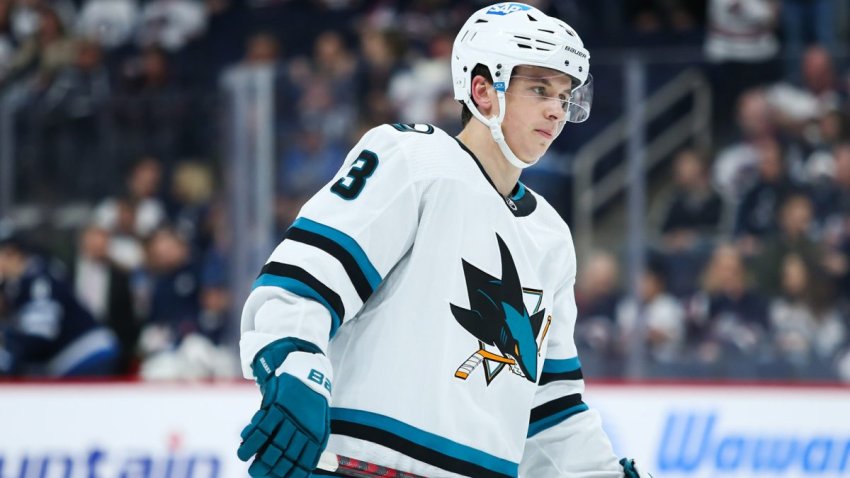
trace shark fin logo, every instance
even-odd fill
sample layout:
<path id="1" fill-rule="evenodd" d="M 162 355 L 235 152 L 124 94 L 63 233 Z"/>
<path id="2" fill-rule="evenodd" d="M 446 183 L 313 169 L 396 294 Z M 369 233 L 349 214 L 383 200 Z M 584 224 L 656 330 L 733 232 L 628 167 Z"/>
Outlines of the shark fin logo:
<path id="1" fill-rule="evenodd" d="M 537 368 L 540 346 L 537 342 L 545 314 L 545 309 L 539 310 L 543 292 L 539 290 L 525 289 L 521 286 L 516 266 L 509 250 L 500 236 L 496 234 L 500 253 L 502 272 L 501 278 L 494 277 L 463 260 L 463 268 L 470 305 L 468 310 L 450 303 L 452 314 L 460 325 L 478 340 L 480 347 L 455 371 L 455 377 L 464 380 L 483 362 L 488 386 L 507 365 L 512 372 L 533 382 L 537 381 Z M 526 294 L 537 299 L 533 315 L 529 314 L 525 299 Z M 551 315 L 540 339 L 541 345 L 551 323 Z"/>

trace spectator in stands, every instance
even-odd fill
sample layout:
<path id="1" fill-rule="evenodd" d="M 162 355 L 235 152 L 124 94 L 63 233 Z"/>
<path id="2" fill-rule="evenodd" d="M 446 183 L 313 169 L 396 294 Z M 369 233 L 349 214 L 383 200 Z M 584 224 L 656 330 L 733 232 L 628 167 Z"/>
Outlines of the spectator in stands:
<path id="1" fill-rule="evenodd" d="M 834 192 L 826 195 L 833 197 L 828 201 L 829 205 L 822 210 L 823 240 L 825 246 L 828 250 L 840 255 L 846 260 L 850 260 L 850 142 L 842 142 L 835 147 L 834 159 L 835 163 L 833 184 L 831 188 Z M 839 291 L 850 291 L 850 267 L 845 265 L 845 269 L 842 274 L 839 267 L 835 272 L 839 282 Z M 846 305 L 848 314 L 850 314 L 850 294 L 842 294 L 842 298 Z M 840 265 L 840 261 L 835 261 L 836 265 Z"/>
<path id="2" fill-rule="evenodd" d="M 680 302 L 667 291 L 665 267 L 661 261 L 649 260 L 641 277 L 639 287 L 639 295 L 636 299 L 628 298 L 620 302 L 617 308 L 617 322 L 619 334 L 620 349 L 627 350 L 629 342 L 640 336 L 638 330 L 638 321 L 643 320 L 646 326 L 645 335 L 651 358 L 657 363 L 670 364 L 680 361 L 685 341 L 686 323 L 684 310 Z"/>
<path id="3" fill-rule="evenodd" d="M 80 35 L 98 42 L 104 48 L 112 50 L 122 46 L 129 42 L 139 20 L 139 9 L 136 0 L 86 0 L 83 5 L 77 18 L 76 29 Z"/>
<path id="4" fill-rule="evenodd" d="M 798 255 L 792 253 L 785 256 L 782 265 L 781 294 L 772 301 L 770 310 L 771 326 L 778 353 L 778 358 L 791 365 L 801 378 L 833 378 L 835 373 L 831 368 L 831 362 L 838 352 L 848 341 L 848 324 L 841 316 L 834 304 L 833 289 L 828 282 L 818 279 L 817 272 Z"/>
<path id="5" fill-rule="evenodd" d="M 664 201 L 664 211 L 660 227 L 661 239 L 661 252 L 665 260 L 669 291 L 679 298 L 692 294 L 698 286 L 698 274 L 703 268 L 715 240 L 720 233 L 724 207 L 723 200 L 710 183 L 703 158 L 694 149 L 684 149 L 677 154 L 673 166 L 673 189 Z"/>
<path id="6" fill-rule="evenodd" d="M 205 255 L 201 264 L 200 287 L 200 305 L 199 330 L 215 344 L 221 344 L 223 336 L 227 329 L 238 322 L 238 317 L 233 316 L 233 306 L 230 291 L 228 287 L 228 265 L 225 253 L 217 248 L 211 248 Z"/>
<path id="7" fill-rule="evenodd" d="M 138 210 L 135 204 L 128 197 L 119 197 L 111 200 L 114 211 L 114 221 L 104 221 L 96 213 L 95 218 L 96 225 L 110 231 L 109 256 L 116 265 L 131 273 L 139 270 L 144 263 L 145 255 L 142 239 L 136 232 L 136 226 Z"/>
<path id="8" fill-rule="evenodd" d="M 281 226 L 288 227 L 294 219 L 303 204 L 336 174 L 346 153 L 345 146 L 326 137 L 319 125 L 302 124 L 292 144 L 287 148 L 279 164 L 277 185 L 278 193 L 278 218 Z"/>
<path id="9" fill-rule="evenodd" d="M 142 306 L 148 313 L 143 326 L 139 343 L 141 356 L 143 361 L 160 352 L 174 350 L 185 336 L 196 331 L 198 327 L 199 305 L 198 297 L 199 289 L 198 274 L 195 265 L 191 261 L 189 246 L 176 230 L 168 226 L 162 226 L 153 232 L 146 242 L 146 266 L 143 272 L 148 290 L 147 303 Z"/>
<path id="10" fill-rule="evenodd" d="M 243 65 L 250 66 L 264 66 L 269 65 L 274 66 L 281 58 L 280 44 L 276 37 L 270 32 L 259 32 L 250 36 L 247 41 L 243 63 Z"/>
<path id="11" fill-rule="evenodd" d="M 737 209 L 734 232 L 742 251 L 749 256 L 758 252 L 764 239 L 769 235 L 775 232 L 777 228 L 777 211 L 786 198 L 802 189 L 793 182 L 787 173 L 784 154 L 781 144 L 777 140 L 767 139 L 757 144 L 759 157 L 758 168 L 758 176 L 755 183 L 745 194 Z"/>
<path id="12" fill-rule="evenodd" d="M 123 204 L 133 209 L 131 233 L 139 238 L 145 238 L 157 228 L 166 218 L 166 211 L 160 196 L 163 174 L 161 162 L 157 158 L 150 156 L 141 158 L 133 167 L 128 176 L 126 182 L 126 194 L 106 198 L 97 206 L 94 212 L 95 221 L 104 228 L 111 231 L 115 230 L 122 218 L 120 213 L 121 197 L 127 198 Z"/>
<path id="13" fill-rule="evenodd" d="M 118 137 L 115 138 L 119 161 L 126 161 L 126 158 L 137 158 L 143 155 L 152 155 L 160 159 L 168 172 L 180 154 L 191 125 L 186 122 L 190 117 L 189 106 L 192 95 L 191 90 L 181 89 L 165 51 L 152 47 L 143 50 L 141 54 L 126 61 L 122 67 L 121 76 L 116 92 L 113 111 Z"/>
<path id="14" fill-rule="evenodd" d="M 622 297 L 622 292 L 619 285 L 620 269 L 616 259 L 611 253 L 596 251 L 588 259 L 586 265 L 579 274 L 576 293 L 576 297 L 579 320 L 589 320 L 594 317 L 602 317 L 606 320 L 613 322 L 616 314 L 616 305 Z"/>
<path id="15" fill-rule="evenodd" d="M 38 25 L 39 21 L 37 8 L 40 0 L 11 0 L 11 26 L 14 37 L 21 40 L 34 36 L 38 29 Z"/>
<path id="16" fill-rule="evenodd" d="M 406 63 L 401 59 L 406 46 L 399 33 L 392 31 L 363 27 L 360 32 L 361 46 L 356 85 L 360 90 L 357 103 L 356 123 L 352 128 L 348 137 L 349 144 L 355 143 L 362 133 L 378 124 L 398 122 L 398 115 L 396 107 L 390 97 L 390 84 L 399 73 L 405 71 Z"/>
<path id="17" fill-rule="evenodd" d="M 687 251 L 695 249 L 703 241 L 711 241 L 719 234 L 723 213 L 723 201 L 708 179 L 704 160 L 698 152 L 692 149 L 686 149 L 679 152 L 674 160 L 673 171 L 673 191 L 667 202 L 660 230 L 664 247 L 668 251 Z"/>
<path id="18" fill-rule="evenodd" d="M 19 235 L 6 233 L 0 240 L 0 305 L 0 375 L 59 378 L 74 377 L 109 376 L 115 373 L 119 347 L 110 329 L 100 325 L 75 297 L 60 269 L 47 258 L 36 254 L 29 243 Z"/>
<path id="19" fill-rule="evenodd" d="M 597 368 L 601 375 L 608 376 L 619 373 L 613 368 L 608 369 L 615 354 L 617 306 L 623 296 L 619 286 L 620 271 L 616 258 L 609 253 L 599 251 L 592 254 L 585 263 L 585 267 L 580 269 L 576 290 L 577 316 L 575 335 L 576 343 L 580 350 L 582 359 L 586 367 Z"/>
<path id="20" fill-rule="evenodd" d="M 830 182 L 834 172 L 834 148 L 840 143 L 850 138 L 850 115 L 838 109 L 831 109 L 820 116 L 816 122 L 816 127 L 809 128 L 810 133 L 806 135 L 809 139 L 811 152 L 808 152 L 802 161 L 800 178 L 806 182 L 816 186 L 823 182 Z"/>
<path id="21" fill-rule="evenodd" d="M 12 0 L 0 0 L 0 86 L 3 82 L 3 79 L 10 68 L 15 49 L 15 43 L 11 28 L 11 18 Z"/>
<path id="22" fill-rule="evenodd" d="M 374 28 L 369 26 L 363 26 L 359 32 L 360 48 L 361 56 L 358 67 L 358 85 L 361 89 L 359 96 L 364 99 L 374 92 L 380 92 L 384 94 L 390 90 L 390 83 L 397 74 L 403 70 L 405 65 L 402 61 L 406 48 L 406 44 L 402 36 L 398 31 Z M 369 104 L 362 103 L 361 108 Z"/>
<path id="23" fill-rule="evenodd" d="M 164 327 L 170 334 L 174 343 L 178 343 L 182 337 L 198 329 L 199 303 L 199 281 L 197 264 L 193 262 L 189 245 L 185 238 L 176 230 L 168 225 L 157 229 L 149 238 L 146 245 L 148 270 L 153 279 L 152 293 L 148 325 Z"/>
<path id="24" fill-rule="evenodd" d="M 340 32 L 326 31 L 319 35 L 314 44 L 312 61 L 297 59 L 290 63 L 290 73 L 294 83 L 300 87 L 301 94 L 297 111 L 302 124 L 319 125 L 324 135 L 329 141 L 346 143 L 350 129 L 355 124 L 356 114 L 356 106 L 360 98 L 356 97 L 360 87 L 357 83 L 357 57 L 346 47 L 346 43 Z"/>
<path id="25" fill-rule="evenodd" d="M 779 48 L 777 29 L 780 4 L 778 0 L 710 0 L 708 4 L 707 29 L 705 44 L 705 55 L 710 67 L 709 73 L 713 87 L 715 135 L 723 142 L 731 133 L 727 125 L 732 112 L 729 108 L 734 105 L 740 94 L 747 89 L 775 82 L 780 77 Z"/>
<path id="26" fill-rule="evenodd" d="M 721 367 L 715 372 L 720 374 L 735 373 L 746 375 L 753 373 L 754 359 L 765 344 L 768 321 L 768 301 L 750 283 L 740 252 L 733 245 L 721 245 L 716 248 L 706 269 L 703 290 L 695 300 L 694 313 L 692 317 L 692 335 L 697 344 L 696 355 L 697 362 L 707 366 Z M 723 366 L 730 367 L 724 371 Z"/>
<path id="27" fill-rule="evenodd" d="M 103 62 L 99 44 L 84 39 L 78 42 L 75 62 L 61 69 L 41 100 L 41 108 L 45 127 L 43 141 L 48 145 L 43 149 L 50 157 L 48 166 L 43 168 L 46 176 L 51 177 L 52 186 L 66 192 L 66 197 L 93 199 L 102 197 L 110 191 L 113 176 L 117 175 L 104 140 L 110 133 L 107 113 L 111 96 L 110 76 Z"/>
<path id="28" fill-rule="evenodd" d="M 209 166 L 199 161 L 185 161 L 177 164 L 172 179 L 171 190 L 170 219 L 175 228 L 188 242 L 194 257 L 201 257 L 210 245 L 212 241 L 212 231 L 209 217 L 212 198 L 215 188 L 213 173 Z"/>
<path id="29" fill-rule="evenodd" d="M 11 81 L 35 73 L 33 87 L 40 91 L 47 87 L 57 70 L 72 63 L 76 55 L 76 40 L 67 34 L 61 19 L 55 10 L 46 4 L 39 4 L 35 11 L 37 15 L 37 30 L 34 36 L 24 39 L 11 62 L 6 80 Z"/>
<path id="30" fill-rule="evenodd" d="M 782 10 L 783 48 L 786 60 L 786 67 L 785 76 L 790 79 L 795 80 L 799 79 L 800 72 L 797 68 L 797 62 L 802 55 L 805 46 L 815 43 L 822 46 L 833 55 L 837 53 L 837 28 L 836 16 L 838 12 L 838 4 L 836 0 L 782 0 Z"/>
<path id="31" fill-rule="evenodd" d="M 816 123 L 821 116 L 829 111 L 839 109 L 841 105 L 841 99 L 838 90 L 838 80 L 831 55 L 823 46 L 813 45 L 807 48 L 801 60 L 800 69 L 802 76 L 802 81 L 799 85 L 788 81 L 782 81 L 771 86 L 767 91 L 767 98 L 777 115 L 777 119 L 785 130 L 799 137 L 806 136 L 806 130 Z"/>
<path id="32" fill-rule="evenodd" d="M 294 83 L 290 62 L 284 60 L 281 43 L 274 33 L 267 31 L 258 31 L 248 37 L 240 63 L 240 67 L 257 68 L 273 68 L 275 73 L 274 87 L 275 97 L 274 113 L 278 134 L 278 143 L 281 147 L 290 143 L 297 138 L 298 124 L 300 120 L 299 106 L 303 85 Z M 307 82 L 306 77 L 310 77 L 309 66 L 304 59 L 295 60 L 296 71 L 299 67 L 305 69 L 297 73 L 305 77 L 297 79 L 302 82 Z"/>
<path id="33" fill-rule="evenodd" d="M 830 247 L 839 247 L 844 242 L 850 239 L 850 141 L 846 140 L 837 144 L 832 148 L 831 161 L 828 176 L 822 181 L 816 183 L 817 187 L 813 189 L 817 218 L 823 233 L 823 239 Z"/>
<path id="34" fill-rule="evenodd" d="M 823 45 L 813 45 L 806 49 L 802 61 L 801 71 L 803 80 L 802 85 L 805 91 L 817 99 L 821 112 L 839 107 L 838 79 L 832 55 Z"/>
<path id="35" fill-rule="evenodd" d="M 736 102 L 736 118 L 738 129 L 738 138 L 720 151 L 714 161 L 712 175 L 715 186 L 728 204 L 737 205 L 745 193 L 756 181 L 759 161 L 759 144 L 767 140 L 775 140 L 777 132 L 773 111 L 762 88 L 745 91 Z"/>
<path id="36" fill-rule="evenodd" d="M 389 94 L 403 122 L 414 123 L 433 123 L 437 118 L 439 101 L 446 93 L 451 92 L 451 79 L 450 58 L 452 46 L 452 38 L 444 34 L 432 38 L 429 48 L 428 56 L 415 60 L 410 68 L 394 76 L 390 85 Z"/>
<path id="37" fill-rule="evenodd" d="M 140 16 L 137 37 L 138 44 L 144 48 L 155 46 L 173 52 L 181 49 L 188 43 L 202 35 L 206 29 L 207 17 L 206 2 L 197 0 L 151 0 L 143 4 Z"/>
<path id="38" fill-rule="evenodd" d="M 143 359 L 140 372 L 145 379 L 157 379 L 205 378 L 223 376 L 233 377 L 238 369 L 237 360 L 227 349 L 216 345 L 226 325 L 224 311 L 228 304 L 227 292 L 221 287 L 223 279 L 212 273 L 204 278 L 206 285 L 202 285 L 197 263 L 192 260 L 187 242 L 174 228 L 162 227 L 153 233 L 148 242 L 148 265 L 152 283 L 152 292 L 149 321 L 144 326 L 140 342 Z"/>
<path id="39" fill-rule="evenodd" d="M 703 30 L 697 28 L 704 20 L 707 0 L 694 1 L 664 0 L 634 0 L 627 2 L 611 2 L 607 5 L 596 6 L 606 13 L 599 16 L 617 14 L 611 11 L 619 8 L 624 10 L 623 14 L 632 31 L 619 42 L 643 46 L 659 46 L 688 43 L 699 45 L 703 40 Z M 587 25 L 584 30 L 592 30 L 599 27 Z M 582 18 L 592 12 L 574 12 L 582 14 Z"/>
<path id="40" fill-rule="evenodd" d="M 814 222 L 812 201 L 804 194 L 795 194 L 788 197 L 781 206 L 779 221 L 780 230 L 765 242 L 764 247 L 756 262 L 757 278 L 761 288 L 771 295 L 778 295 L 781 291 L 782 263 L 788 255 L 795 255 L 801 257 L 807 265 L 813 268 L 818 272 L 826 274 L 830 282 L 822 285 L 827 287 L 832 285 L 832 281 L 846 273 L 848 265 L 846 257 L 840 252 L 828 249 L 813 239 L 811 234 Z"/>
<path id="41" fill-rule="evenodd" d="M 89 225 L 80 233 L 77 256 L 72 266 L 71 276 L 76 297 L 93 315 L 98 322 L 107 326 L 113 331 L 120 345 L 121 353 L 117 362 L 117 372 L 125 374 L 130 373 L 133 369 L 140 324 L 133 301 L 130 285 L 130 275 L 110 259 L 110 236 L 108 231 L 96 225 Z"/>
<path id="42" fill-rule="evenodd" d="M 841 87 L 841 95 L 844 99 L 844 102 L 842 106 L 842 110 L 845 115 L 850 115 L 850 69 L 844 69 L 842 82 L 844 87 Z"/>
<path id="43" fill-rule="evenodd" d="M 134 167 L 126 181 L 127 192 L 103 199 L 93 210 L 93 222 L 110 233 L 109 256 L 118 266 L 132 274 L 140 269 L 145 262 L 145 251 L 142 243 L 166 218 L 165 208 L 159 196 L 162 173 L 159 161 L 151 156 L 141 159 Z M 141 291 L 137 290 L 133 293 L 147 296 L 146 287 L 141 287 Z"/>

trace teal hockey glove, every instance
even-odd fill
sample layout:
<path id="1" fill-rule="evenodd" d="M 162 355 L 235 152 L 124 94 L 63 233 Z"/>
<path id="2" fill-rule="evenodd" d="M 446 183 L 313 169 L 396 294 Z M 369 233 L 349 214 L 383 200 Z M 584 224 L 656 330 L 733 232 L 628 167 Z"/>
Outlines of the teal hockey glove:
<path id="1" fill-rule="evenodd" d="M 241 433 L 242 442 L 237 452 L 239 458 L 244 461 L 256 456 L 248 471 L 252 477 L 305 478 L 314 470 L 327 443 L 330 430 L 329 403 L 331 391 L 331 363 L 315 345 L 297 339 L 287 338 L 272 343 L 262 349 L 255 358 L 252 367 L 263 396 L 260 409 Z"/>
<path id="2" fill-rule="evenodd" d="M 618 462 L 623 466 L 624 472 L 624 478 L 652 478 L 651 474 L 645 472 L 641 473 L 638 469 L 635 460 L 631 459 L 623 458 Z"/>

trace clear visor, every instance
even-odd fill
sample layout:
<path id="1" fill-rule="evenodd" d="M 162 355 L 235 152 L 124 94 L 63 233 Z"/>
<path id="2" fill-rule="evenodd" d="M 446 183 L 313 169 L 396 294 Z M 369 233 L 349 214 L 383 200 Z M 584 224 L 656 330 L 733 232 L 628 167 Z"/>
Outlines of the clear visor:
<path id="1" fill-rule="evenodd" d="M 593 99 L 593 76 L 589 73 L 586 82 L 581 86 L 573 90 L 570 97 L 567 109 L 567 121 L 574 123 L 579 123 L 583 122 L 589 118 Z"/>
<path id="2" fill-rule="evenodd" d="M 510 86 L 506 93 L 511 95 L 535 98 L 542 101 L 558 101 L 565 114 L 565 121 L 573 123 L 581 123 L 588 119 L 592 105 L 593 95 L 593 77 L 589 74 L 586 82 L 581 86 L 570 91 L 559 91 L 558 78 L 564 78 L 563 74 L 549 76 L 528 76 L 516 75 L 512 76 Z"/>

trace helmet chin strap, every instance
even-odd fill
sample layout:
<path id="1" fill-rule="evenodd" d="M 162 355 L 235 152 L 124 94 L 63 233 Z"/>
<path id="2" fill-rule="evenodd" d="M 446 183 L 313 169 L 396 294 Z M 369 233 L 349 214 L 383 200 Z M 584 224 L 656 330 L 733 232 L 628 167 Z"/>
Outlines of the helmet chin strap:
<path id="1" fill-rule="evenodd" d="M 489 129 L 494 140 L 502 153 L 509 163 L 520 169 L 524 169 L 534 165 L 538 162 L 540 158 L 535 159 L 533 162 L 528 163 L 521 160 L 515 155 L 507 144 L 505 140 L 503 132 L 501 128 L 501 122 L 498 118 L 494 117 L 489 120 Z"/>
<path id="2" fill-rule="evenodd" d="M 502 123 L 506 108 L 504 95 L 504 91 L 497 91 L 499 106 L 499 115 L 486 118 L 483 116 L 471 100 L 467 103 L 473 115 L 489 128 L 491 135 L 505 158 L 510 164 L 519 169 L 524 169 L 534 165 L 539 161 L 539 157 L 531 162 L 524 162 L 515 155 L 506 142 L 502 128 Z"/>

